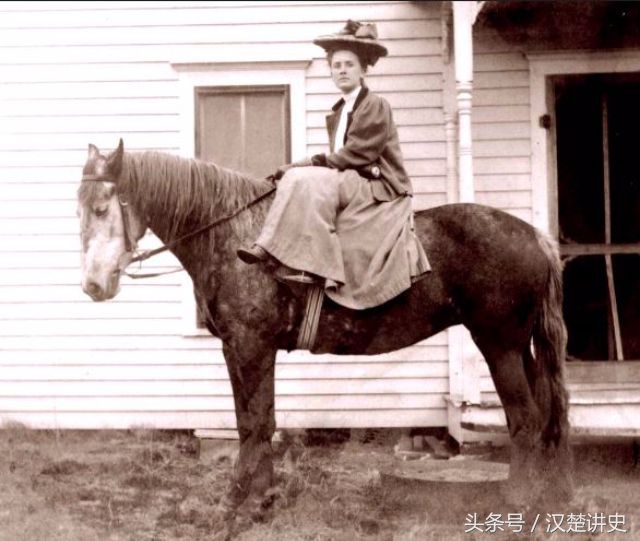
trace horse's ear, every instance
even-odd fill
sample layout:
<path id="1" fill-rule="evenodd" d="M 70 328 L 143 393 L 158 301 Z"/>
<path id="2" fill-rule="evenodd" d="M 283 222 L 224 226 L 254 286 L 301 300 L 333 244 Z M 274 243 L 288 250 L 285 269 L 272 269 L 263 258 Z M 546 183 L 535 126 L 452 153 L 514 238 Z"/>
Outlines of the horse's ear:
<path id="1" fill-rule="evenodd" d="M 107 168 L 113 178 L 118 178 L 120 174 L 122 169 L 122 165 L 124 150 L 124 146 L 122 138 L 120 138 L 118 148 L 107 158 Z"/>
<path id="2" fill-rule="evenodd" d="M 88 159 L 91 160 L 95 160 L 98 158 L 99 154 L 99 149 L 94 145 L 89 143 L 88 148 Z"/>

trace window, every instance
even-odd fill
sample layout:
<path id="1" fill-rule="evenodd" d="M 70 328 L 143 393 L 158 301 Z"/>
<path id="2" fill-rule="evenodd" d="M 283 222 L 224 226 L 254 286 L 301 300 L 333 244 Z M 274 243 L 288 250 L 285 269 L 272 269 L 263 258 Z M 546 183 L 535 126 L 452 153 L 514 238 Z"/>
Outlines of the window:
<path id="1" fill-rule="evenodd" d="M 290 161 L 289 140 L 289 94 L 287 85 L 272 86 L 206 87 L 196 88 L 196 157 L 239 171 L 262 177 L 272 173 L 281 165 Z"/>

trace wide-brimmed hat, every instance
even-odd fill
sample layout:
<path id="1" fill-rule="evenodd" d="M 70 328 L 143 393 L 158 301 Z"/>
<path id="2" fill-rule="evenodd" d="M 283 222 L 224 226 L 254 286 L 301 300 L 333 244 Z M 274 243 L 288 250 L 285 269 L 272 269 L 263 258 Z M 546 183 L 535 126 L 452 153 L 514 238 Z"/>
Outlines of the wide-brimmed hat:
<path id="1" fill-rule="evenodd" d="M 380 57 L 386 56 L 388 52 L 387 48 L 377 41 L 377 29 L 375 23 L 364 23 L 348 20 L 343 30 L 334 34 L 324 35 L 314 39 L 313 43 L 330 52 L 340 49 L 345 49 L 352 50 L 364 58 L 368 64 L 373 66 Z"/>

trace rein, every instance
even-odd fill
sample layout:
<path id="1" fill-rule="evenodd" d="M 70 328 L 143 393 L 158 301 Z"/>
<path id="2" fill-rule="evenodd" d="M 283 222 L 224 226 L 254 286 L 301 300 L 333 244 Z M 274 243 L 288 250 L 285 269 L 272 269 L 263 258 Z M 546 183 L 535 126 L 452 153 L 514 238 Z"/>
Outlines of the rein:
<path id="1" fill-rule="evenodd" d="M 276 189 L 275 185 L 274 187 L 234 211 L 230 214 L 217 219 L 190 232 L 168 242 L 157 248 L 145 251 L 137 255 L 130 260 L 127 266 L 133 263 L 141 262 L 154 256 L 171 249 L 182 242 L 205 232 L 235 217 L 258 203 L 273 193 Z M 135 242 L 131 240 L 129 224 L 128 213 L 126 208 L 129 204 L 118 193 L 118 200 L 121 210 L 125 240 L 125 245 L 127 252 L 133 253 L 135 246 Z M 162 273 L 138 274 L 130 274 L 123 270 L 122 272 L 131 278 L 137 279 L 154 277 L 166 274 L 169 274 L 183 270 L 182 268 Z M 82 176 L 82 181 L 98 181 L 111 182 L 117 185 L 115 180 L 103 176 L 86 174 Z M 266 180 L 273 180 L 272 175 Z"/>

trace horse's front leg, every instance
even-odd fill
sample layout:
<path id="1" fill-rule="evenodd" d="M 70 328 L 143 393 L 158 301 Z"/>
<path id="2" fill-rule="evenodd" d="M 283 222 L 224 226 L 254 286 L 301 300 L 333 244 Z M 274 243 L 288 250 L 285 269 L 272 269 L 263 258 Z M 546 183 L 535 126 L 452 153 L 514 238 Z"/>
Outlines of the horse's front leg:
<path id="1" fill-rule="evenodd" d="M 262 513 L 265 493 L 273 482 L 273 454 L 271 442 L 275 429 L 274 394 L 274 373 L 276 349 L 272 346 L 260 342 L 255 336 L 251 339 L 237 345 L 224 343 L 223 350 L 233 390 L 240 447 L 232 482 L 224 501 L 227 513 L 232 514 L 246 499 L 249 512 L 256 518 Z"/>

